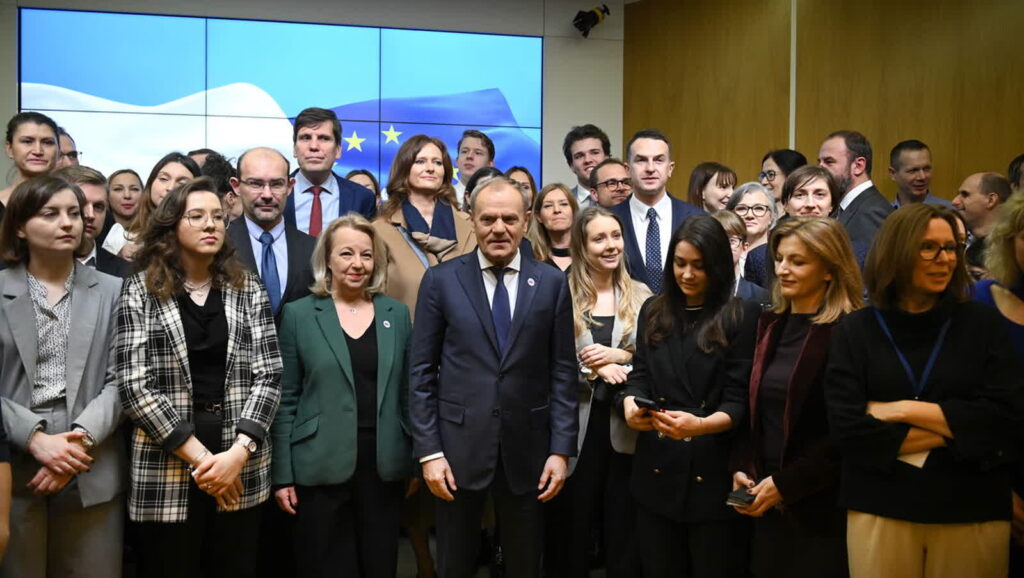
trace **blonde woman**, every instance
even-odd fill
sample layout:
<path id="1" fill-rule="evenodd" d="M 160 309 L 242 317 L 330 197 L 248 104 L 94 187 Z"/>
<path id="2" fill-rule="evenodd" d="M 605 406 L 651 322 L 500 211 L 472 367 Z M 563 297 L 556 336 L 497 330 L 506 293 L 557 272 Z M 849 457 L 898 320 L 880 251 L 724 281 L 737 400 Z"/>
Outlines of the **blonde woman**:
<path id="1" fill-rule="evenodd" d="M 570 459 L 570 477 L 563 492 L 552 504 L 548 562 L 548 574 L 568 577 L 589 575 L 588 552 L 594 527 L 603 517 L 608 577 L 632 576 L 636 569 L 630 557 L 633 511 L 628 482 L 638 432 L 629 428 L 620 414 L 612 409 L 613 394 L 626 380 L 635 347 L 637 319 L 641 305 L 651 294 L 645 285 L 630 278 L 624 262 L 624 237 L 619 219 L 607 209 L 595 206 L 584 210 L 572 230 L 571 256 L 574 264 L 568 275 L 573 302 L 574 329 L 580 366 L 579 383 L 579 459 Z"/>

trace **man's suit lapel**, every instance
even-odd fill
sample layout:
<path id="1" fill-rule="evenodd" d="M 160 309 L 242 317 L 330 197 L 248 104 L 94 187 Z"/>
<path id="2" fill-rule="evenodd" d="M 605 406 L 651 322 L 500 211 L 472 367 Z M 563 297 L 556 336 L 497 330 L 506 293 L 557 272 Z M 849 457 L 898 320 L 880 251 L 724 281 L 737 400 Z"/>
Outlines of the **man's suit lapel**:
<path id="1" fill-rule="evenodd" d="M 341 327 L 333 301 L 328 297 L 316 297 L 314 307 L 317 311 L 315 317 L 325 340 L 334 354 L 336 359 L 349 386 L 353 387 L 354 379 L 351 359 L 344 333 Z"/>
<path id="2" fill-rule="evenodd" d="M 229 228 L 229 236 L 234 244 L 237 253 L 245 265 L 250 268 L 253 272 L 258 274 L 258 270 L 256 260 L 249 237 L 244 215 L 232 222 Z"/>
<path id="3" fill-rule="evenodd" d="M 4 312 L 12 333 L 29 382 L 34 383 L 37 363 L 38 347 L 38 338 L 33 304 L 28 290 L 27 273 L 22 265 L 17 265 L 11 269 L 5 288 Z"/>
<path id="4" fill-rule="evenodd" d="M 374 299 L 375 321 L 374 321 L 377 339 L 378 376 L 377 385 L 377 407 L 379 412 L 384 401 L 387 388 L 390 381 L 394 362 L 396 337 L 395 333 L 397 327 L 392 306 L 384 303 L 379 299 Z"/>
<path id="5" fill-rule="evenodd" d="M 87 266 L 76 266 L 76 275 L 73 287 L 70 315 L 69 337 L 67 345 L 66 366 L 66 386 L 67 408 L 73 408 L 81 385 L 81 381 L 90 349 L 94 345 L 93 341 L 100 305 L 100 296 L 95 288 L 98 284 L 95 272 Z"/>
<path id="6" fill-rule="evenodd" d="M 614 208 L 623 207 L 623 209 L 614 212 L 618 215 L 623 227 L 625 238 L 625 249 L 627 262 L 627 266 L 633 278 L 645 283 L 647 282 L 642 255 L 640 253 L 636 232 L 633 226 L 632 216 L 629 207 L 630 200 L 628 198 Z"/>
<path id="7" fill-rule="evenodd" d="M 520 261 L 520 270 L 518 278 L 518 285 L 515 308 L 507 342 L 506 353 L 512 349 L 525 322 L 530 316 L 530 312 L 539 282 L 539 277 L 536 273 L 537 262 L 523 256 Z"/>
<path id="8" fill-rule="evenodd" d="M 466 295 L 467 299 L 478 316 L 488 338 L 494 350 L 500 358 L 501 353 L 497 343 L 493 320 L 484 285 L 476 250 L 461 257 L 462 261 L 457 272 L 457 277 Z"/>
<path id="9" fill-rule="evenodd" d="M 287 271 L 287 280 L 282 295 L 282 302 L 288 302 L 293 291 L 295 291 L 302 282 L 301 273 L 310 264 L 304 263 L 309 257 L 302 254 L 297 237 L 300 232 L 298 230 L 286 225 L 284 235 L 286 241 L 288 258 Z"/>

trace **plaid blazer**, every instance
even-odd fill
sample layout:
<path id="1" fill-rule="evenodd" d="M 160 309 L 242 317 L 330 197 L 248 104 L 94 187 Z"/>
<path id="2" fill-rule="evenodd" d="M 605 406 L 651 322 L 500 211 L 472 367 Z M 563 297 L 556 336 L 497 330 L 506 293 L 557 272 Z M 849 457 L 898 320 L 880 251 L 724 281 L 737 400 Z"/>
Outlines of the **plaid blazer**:
<path id="1" fill-rule="evenodd" d="M 131 437 L 129 511 L 132 521 L 184 522 L 188 515 L 188 495 L 191 478 L 187 463 L 165 450 L 162 444 L 181 422 L 193 420 L 192 387 L 184 331 L 177 302 L 173 299 L 161 301 L 147 291 L 141 272 L 125 280 L 116 314 L 115 356 L 118 387 L 124 412 L 136 424 Z M 240 472 L 244 490 L 239 503 L 227 509 L 239 510 L 256 506 L 268 498 L 270 491 L 271 442 L 268 432 L 279 403 L 282 365 L 274 323 L 266 294 L 257 276 L 248 272 L 246 287 L 240 291 L 229 287 L 222 290 L 228 333 L 222 447 L 229 447 L 235 438 L 239 419 L 258 427 L 264 433 L 262 444 Z M 214 453 L 221 448 L 208 448 Z"/>

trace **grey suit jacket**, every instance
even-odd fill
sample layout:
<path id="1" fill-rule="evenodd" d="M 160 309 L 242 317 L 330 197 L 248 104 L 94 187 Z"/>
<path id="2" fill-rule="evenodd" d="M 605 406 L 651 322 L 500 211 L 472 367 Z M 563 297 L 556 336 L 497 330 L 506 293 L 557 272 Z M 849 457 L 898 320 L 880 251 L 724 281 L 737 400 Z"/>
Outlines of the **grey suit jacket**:
<path id="1" fill-rule="evenodd" d="M 90 471 L 77 477 L 83 507 L 107 502 L 125 490 L 127 477 L 127 465 L 123 438 L 115 434 L 122 415 L 113 369 L 114 310 L 120 293 L 121 280 L 77 263 L 71 306 L 71 320 L 66 361 L 67 371 L 66 404 L 70 421 L 88 430 L 98 444 L 89 454 L 94 458 Z M 16 452 L 27 453 L 27 441 L 35 426 L 46 421 L 30 409 L 38 349 L 35 317 L 24 266 L 17 265 L 0 272 L 0 364 L 0 393 L 6 431 Z M 50 434 L 62 432 L 46 430 Z"/>
<path id="2" fill-rule="evenodd" d="M 845 226 L 853 244 L 870 247 L 876 233 L 887 216 L 893 212 L 893 208 L 889 201 L 872 185 L 861 193 L 846 209 L 839 212 L 837 220 Z"/>

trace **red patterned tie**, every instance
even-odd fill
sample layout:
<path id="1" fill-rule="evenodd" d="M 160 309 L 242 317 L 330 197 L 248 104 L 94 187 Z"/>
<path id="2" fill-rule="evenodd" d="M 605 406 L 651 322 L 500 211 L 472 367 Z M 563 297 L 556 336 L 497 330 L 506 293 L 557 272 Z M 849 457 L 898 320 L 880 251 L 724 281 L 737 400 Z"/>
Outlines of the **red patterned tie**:
<path id="1" fill-rule="evenodd" d="M 309 236 L 318 237 L 321 232 L 322 226 L 322 208 L 320 194 L 323 189 L 319 186 L 312 186 L 310 189 L 313 195 L 313 201 L 310 216 L 310 221 L 308 230 Z"/>

